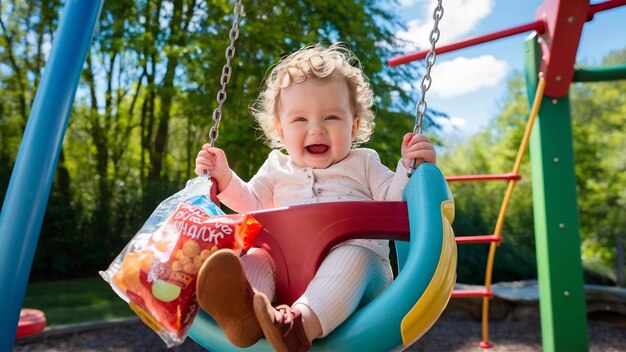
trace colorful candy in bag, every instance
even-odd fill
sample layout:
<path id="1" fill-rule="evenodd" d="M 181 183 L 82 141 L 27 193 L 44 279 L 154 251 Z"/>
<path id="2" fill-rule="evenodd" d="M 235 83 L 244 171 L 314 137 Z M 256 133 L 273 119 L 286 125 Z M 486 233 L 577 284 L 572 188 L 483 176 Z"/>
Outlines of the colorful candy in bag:
<path id="1" fill-rule="evenodd" d="M 247 251 L 262 227 L 252 216 L 236 214 L 227 215 L 205 195 L 212 185 L 206 176 L 190 180 L 184 189 L 161 203 L 139 231 L 112 263 L 106 271 L 100 273 L 119 296 L 127 302 L 133 311 L 171 347 L 183 342 L 199 308 L 195 291 L 197 274 L 204 261 L 216 250 L 224 248 L 232 249 L 239 253 Z"/>

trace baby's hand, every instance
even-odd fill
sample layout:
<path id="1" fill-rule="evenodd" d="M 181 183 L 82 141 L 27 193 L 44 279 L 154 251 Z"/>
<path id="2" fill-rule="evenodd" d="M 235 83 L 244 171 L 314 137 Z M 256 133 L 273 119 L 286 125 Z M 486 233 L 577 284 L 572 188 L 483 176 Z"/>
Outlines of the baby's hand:
<path id="1" fill-rule="evenodd" d="M 415 167 L 425 162 L 436 164 L 436 155 L 433 146 L 427 137 L 423 135 L 413 135 L 411 132 L 404 135 L 401 149 L 403 165 L 408 169 L 411 165 L 412 160 L 415 159 L 416 161 Z"/>
<path id="2" fill-rule="evenodd" d="M 198 153 L 196 160 L 196 164 L 195 173 L 200 176 L 207 172 L 216 183 L 218 192 L 220 192 L 224 190 L 232 178 L 232 172 L 230 168 L 224 151 L 218 148 L 213 147 L 209 144 L 205 144 Z"/>

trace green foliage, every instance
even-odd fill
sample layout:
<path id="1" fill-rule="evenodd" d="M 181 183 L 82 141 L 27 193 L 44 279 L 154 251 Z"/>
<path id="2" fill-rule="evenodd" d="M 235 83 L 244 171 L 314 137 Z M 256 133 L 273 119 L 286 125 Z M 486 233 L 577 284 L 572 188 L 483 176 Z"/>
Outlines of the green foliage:
<path id="1" fill-rule="evenodd" d="M 614 278 L 615 252 L 615 236 L 626 228 L 626 217 L 623 209 L 626 204 L 626 133 L 623 128 L 626 121 L 626 98 L 622 93 L 626 88 L 626 83 L 621 81 L 573 85 L 570 94 L 576 163 L 575 167 L 580 215 L 583 263 L 585 267 L 585 281 L 595 283 L 611 283 Z M 440 157 L 442 167 L 447 175 L 507 173 L 512 170 L 529 112 L 529 107 L 522 78 L 520 74 L 510 79 L 508 92 L 501 101 L 501 110 L 486 129 L 473 136 L 465 143 L 446 150 Z M 502 233 L 506 242 L 497 250 L 493 277 L 494 281 L 532 278 L 536 276 L 533 211 L 529 156 L 525 154 L 520 171 L 523 180 L 516 184 L 506 215 Z M 505 181 L 499 184 L 492 182 L 451 184 L 457 208 L 457 215 L 454 224 L 456 235 L 489 234 L 493 232 L 506 188 Z M 484 282 L 485 259 L 487 254 L 486 246 L 475 245 L 459 247 L 459 281 L 477 283 Z M 626 63 L 626 50 L 608 55 L 604 65 Z"/>
<path id="2" fill-rule="evenodd" d="M 233 17 L 231 2 L 222 0 L 121 0 L 105 2 L 84 68 L 58 165 L 33 268 L 33 279 L 87 275 L 106 267 L 163 199 L 180 189 L 193 174 L 195 155 L 208 138 L 213 113 Z M 417 63 L 390 69 L 383 62 L 400 48 L 394 34 L 402 25 L 381 1 L 346 2 L 285 0 L 246 2 L 222 116 L 218 146 L 226 150 L 232 167 L 245 180 L 252 176 L 269 152 L 248 111 L 271 65 L 282 56 L 308 43 L 346 41 L 360 58 L 377 95 L 377 130 L 367 146 L 378 150 L 384 163 L 393 168 L 398 160 L 402 133 L 412 130 L 417 89 L 410 93 L 398 87 L 417 86 L 423 68 Z M 626 227 L 626 194 L 625 149 L 626 87 L 624 81 L 574 85 L 571 90 L 583 257 L 591 269 L 606 272 L 614 260 L 615 236 Z M 3 199 L 44 64 L 45 50 L 52 42 L 63 0 L 13 1 L 0 1 L 0 124 L 0 199 Z M 450 147 L 439 155 L 439 164 L 447 175 L 503 173 L 511 171 L 529 109 L 520 73 L 511 79 L 499 112 L 488 127 L 461 145 Z M 528 155 L 519 170 L 524 179 L 517 183 L 502 232 L 506 240 L 496 255 L 494 281 L 534 277 L 535 269 L 532 203 Z M 454 228 L 459 235 L 492 233 L 506 186 L 504 182 L 451 185 L 458 208 Z M 463 282 L 482 282 L 486 249 L 478 245 L 460 248 L 459 278 Z M 440 143 L 434 118 L 442 113 L 430 109 L 424 123 L 434 142 Z M 609 55 L 604 64 L 626 63 L 626 50 Z"/>
<path id="3" fill-rule="evenodd" d="M 510 80 L 508 93 L 502 100 L 501 112 L 493 118 L 487 128 L 471 137 L 467 142 L 445 151 L 440 158 L 443 171 L 448 175 L 504 174 L 512 171 L 529 110 L 520 74 Z M 528 155 L 526 155 L 520 171 L 523 179 L 516 184 L 507 212 L 502 232 L 505 242 L 497 249 L 493 275 L 493 281 L 530 279 L 536 277 L 536 267 L 534 253 L 534 241 L 532 203 L 528 162 Z M 490 182 L 451 183 L 451 189 L 455 197 L 456 211 L 454 226 L 457 236 L 470 235 L 493 234 L 507 186 L 508 181 Z M 459 246 L 459 255 L 458 276 L 460 282 L 483 283 L 488 249 L 488 244 L 469 246 Z"/>
<path id="4" fill-rule="evenodd" d="M 574 143 L 576 162 L 576 172 L 579 202 L 583 259 L 599 272 L 611 272 L 615 262 L 615 239 L 618 234 L 626 235 L 626 216 L 624 210 L 626 203 L 626 133 L 624 126 L 626 122 L 626 98 L 623 93 L 626 88 L 626 81 L 612 81 L 611 82 L 576 84 L 572 90 L 572 100 Z M 603 65 L 625 64 L 626 60 L 626 50 L 608 55 Z"/>
<path id="5" fill-rule="evenodd" d="M 233 18 L 232 2 L 222 0 L 156 0 L 105 1 L 84 67 L 53 185 L 33 268 L 33 278 L 82 276 L 106 267 L 140 227 L 143 222 L 161 201 L 182 187 L 193 174 L 195 156 L 202 145 L 207 142 L 218 90 Z M 283 1 L 246 2 L 237 41 L 217 145 L 228 153 L 231 166 L 244 179 L 251 178 L 269 152 L 247 108 L 256 97 L 269 67 L 285 54 L 309 43 L 343 41 L 349 43 L 360 58 L 378 96 L 377 107 L 380 127 L 369 146 L 379 149 L 384 162 L 393 167 L 398 160 L 402 132 L 413 129 L 412 113 L 400 112 L 415 98 L 397 87 L 416 83 L 420 70 L 417 64 L 391 69 L 386 67 L 383 60 L 398 53 L 394 33 L 402 27 L 387 5 L 380 2 Z M 51 44 L 64 1 L 0 1 L 0 19 L 5 30 L 0 33 L 0 176 L 0 189 L 4 192 L 44 64 L 43 50 Z M 428 117 L 424 123 L 435 125 Z"/>

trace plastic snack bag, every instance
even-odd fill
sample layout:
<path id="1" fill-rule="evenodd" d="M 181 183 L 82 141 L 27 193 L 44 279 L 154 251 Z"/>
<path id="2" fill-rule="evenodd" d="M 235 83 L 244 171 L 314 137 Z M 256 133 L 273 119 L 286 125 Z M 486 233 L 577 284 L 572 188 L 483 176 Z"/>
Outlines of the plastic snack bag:
<path id="1" fill-rule="evenodd" d="M 187 182 L 186 187 L 161 203 L 155 210 L 138 232 L 111 264 L 107 270 L 99 272 L 118 295 L 127 302 L 133 311 L 171 347 L 183 343 L 199 308 L 197 303 L 195 290 L 197 273 L 204 261 L 216 250 L 224 248 L 232 249 L 239 253 L 247 251 L 262 227 L 252 216 L 236 214 L 227 215 L 205 195 L 212 185 L 207 176 L 200 176 Z"/>

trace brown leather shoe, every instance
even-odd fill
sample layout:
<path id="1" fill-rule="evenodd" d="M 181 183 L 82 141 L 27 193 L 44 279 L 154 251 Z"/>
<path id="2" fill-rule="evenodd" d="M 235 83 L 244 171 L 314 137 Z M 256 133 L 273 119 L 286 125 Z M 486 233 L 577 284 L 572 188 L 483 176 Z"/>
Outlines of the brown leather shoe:
<path id="1" fill-rule="evenodd" d="M 303 352 L 308 350 L 312 346 L 306 335 L 303 325 L 300 311 L 285 305 L 273 307 L 266 296 L 262 293 L 257 292 L 254 297 L 254 312 L 266 338 L 271 346 L 278 352 Z"/>
<path id="2" fill-rule="evenodd" d="M 251 346 L 263 337 L 263 333 L 254 313 L 253 302 L 254 292 L 248 282 L 238 257 L 231 249 L 221 249 L 210 255 L 200 269 L 197 279 L 196 290 L 198 303 L 207 313 L 211 315 L 224 332 L 228 339 L 235 345 L 242 348 Z"/>

